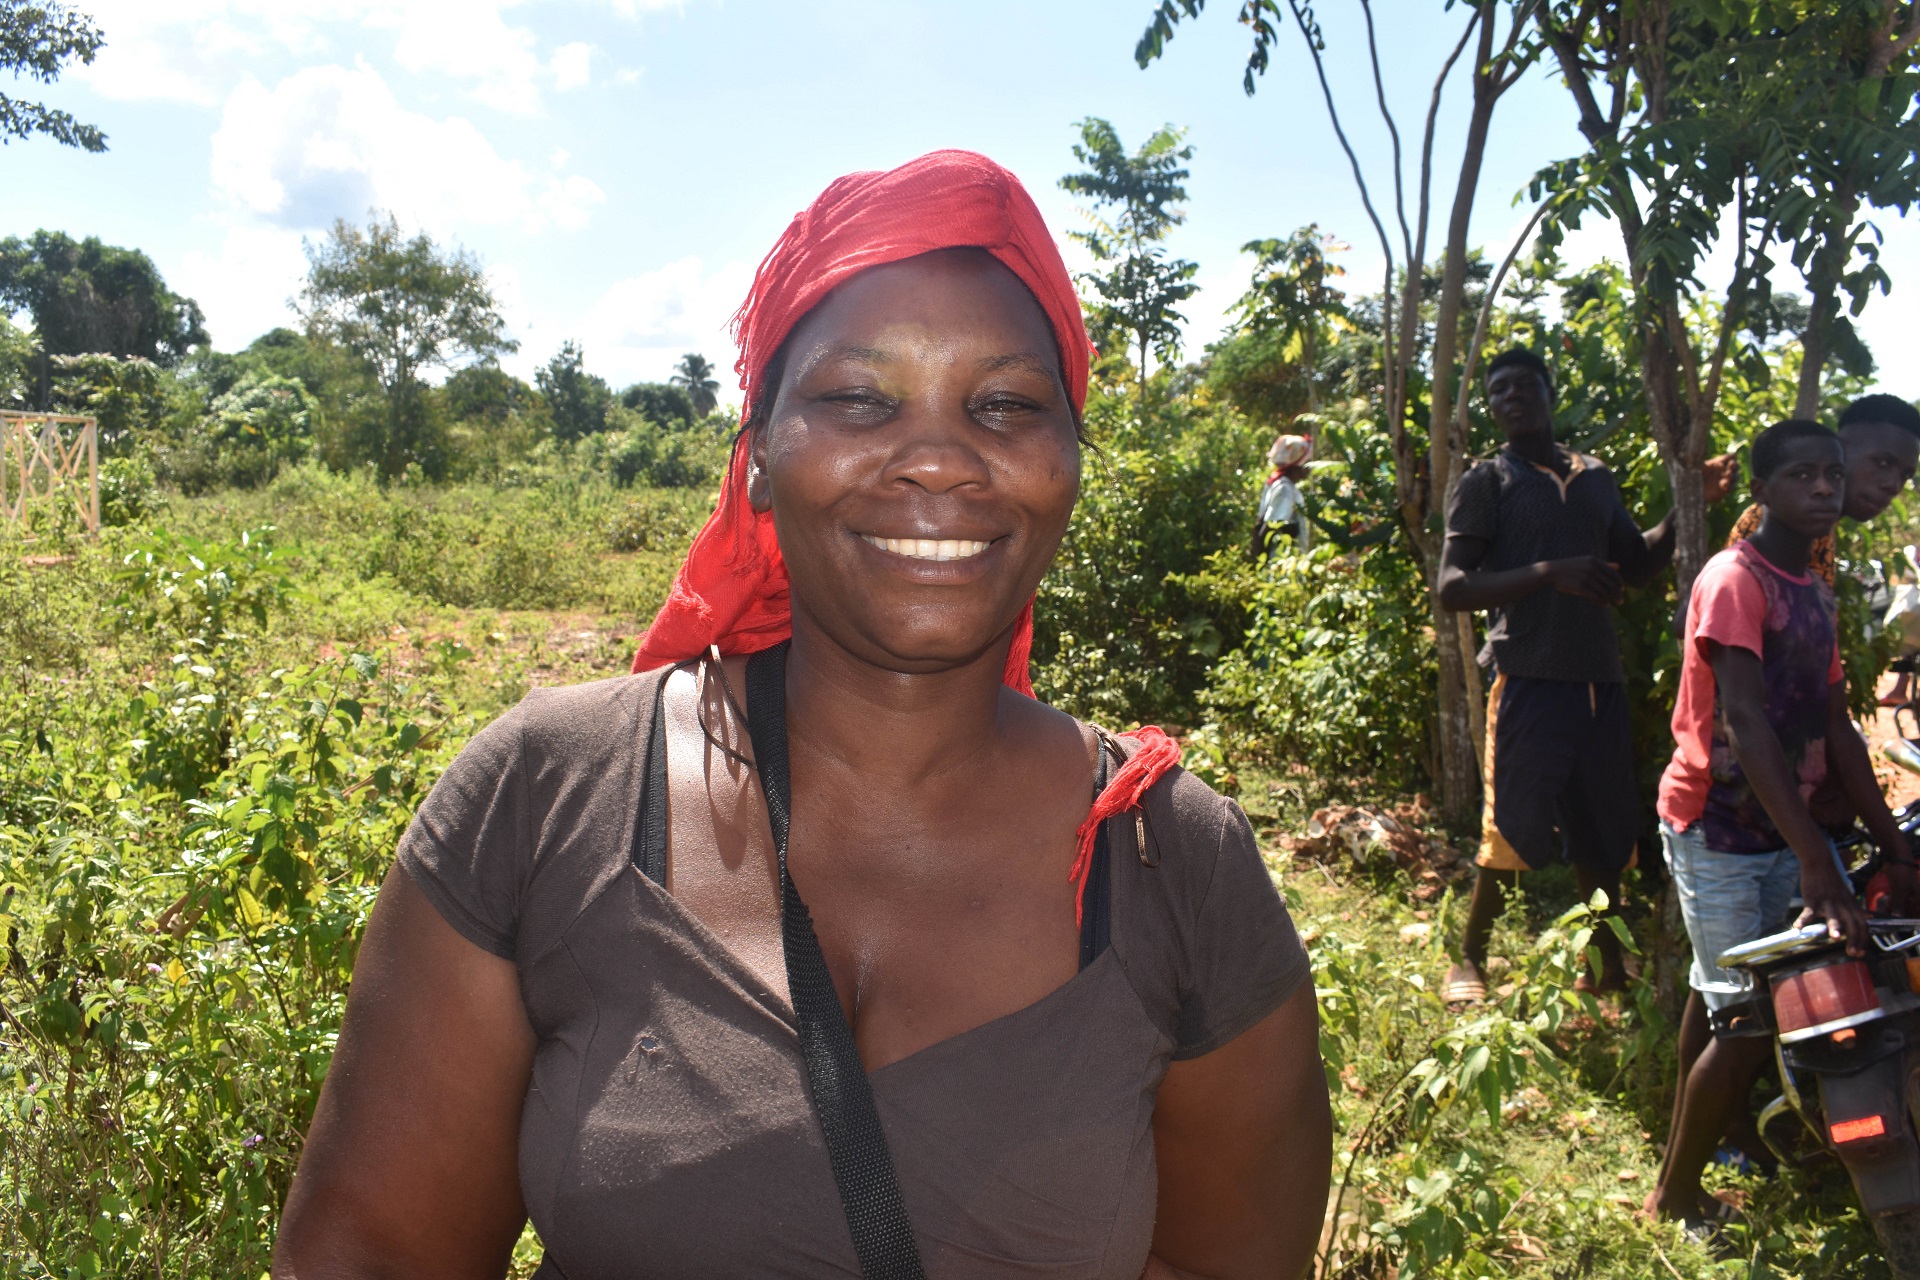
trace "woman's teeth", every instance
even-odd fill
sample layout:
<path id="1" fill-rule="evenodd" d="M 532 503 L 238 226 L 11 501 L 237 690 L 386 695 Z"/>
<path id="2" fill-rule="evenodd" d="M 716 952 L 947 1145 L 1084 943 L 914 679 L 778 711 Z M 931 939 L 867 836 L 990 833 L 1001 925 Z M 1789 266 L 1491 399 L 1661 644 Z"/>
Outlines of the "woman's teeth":
<path id="1" fill-rule="evenodd" d="M 906 557 L 942 561 L 969 558 L 984 551 L 989 544 L 983 541 L 948 539 L 905 539 L 883 538 L 872 535 L 860 535 L 869 543 L 884 550 Z"/>

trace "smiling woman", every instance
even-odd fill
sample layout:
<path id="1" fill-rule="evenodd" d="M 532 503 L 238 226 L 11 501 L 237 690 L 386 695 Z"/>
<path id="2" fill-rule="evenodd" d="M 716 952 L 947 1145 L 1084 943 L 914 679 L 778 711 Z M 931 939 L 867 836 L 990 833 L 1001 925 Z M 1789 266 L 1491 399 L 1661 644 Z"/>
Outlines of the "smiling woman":
<path id="1" fill-rule="evenodd" d="M 275 1275 L 497 1277 L 529 1215 L 548 1250 L 540 1275 L 579 1280 L 646 1275 L 1260 1277 L 1299 1275 L 1322 1226 L 1331 1138 L 1307 960 L 1238 809 L 1177 768 L 1177 749 L 1154 729 L 1120 739 L 1034 701 L 1026 673 L 1033 594 L 1060 544 L 1077 495 L 1088 350 L 1070 280 L 1024 189 L 983 156 L 941 151 L 894 171 L 839 179 L 770 253 L 737 320 L 750 413 L 720 500 L 626 678 L 533 695 L 473 741 L 420 809 L 370 921 L 336 1058 L 283 1219 Z"/>

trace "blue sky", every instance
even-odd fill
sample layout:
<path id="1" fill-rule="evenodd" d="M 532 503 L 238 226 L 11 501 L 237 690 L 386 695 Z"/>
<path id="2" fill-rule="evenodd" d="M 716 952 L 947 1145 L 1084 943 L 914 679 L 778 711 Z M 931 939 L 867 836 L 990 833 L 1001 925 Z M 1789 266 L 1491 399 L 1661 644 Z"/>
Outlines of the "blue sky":
<path id="1" fill-rule="evenodd" d="M 1374 288 L 1381 263 L 1299 39 L 1291 32 L 1253 99 L 1239 87 L 1249 38 L 1225 0 L 1180 29 L 1163 60 L 1143 72 L 1131 60 L 1149 0 L 680 0 L 81 0 L 107 33 L 108 49 L 44 96 L 107 130 L 111 151 L 98 157 L 35 141 L 8 146 L 0 235 L 51 228 L 145 249 L 176 288 L 201 302 L 217 346 L 231 349 L 284 322 L 303 270 L 302 239 L 375 206 L 481 256 L 522 349 L 507 364 L 527 375 L 569 338 L 583 344 L 588 367 L 616 383 L 663 377 L 681 352 L 698 349 L 724 367 L 734 356 L 723 329 L 757 262 L 790 216 L 838 173 L 890 166 L 942 145 L 978 148 L 1022 175 L 1060 236 L 1082 224 L 1073 201 L 1057 188 L 1083 115 L 1107 116 L 1131 146 L 1165 121 L 1186 126 L 1195 149 L 1189 218 L 1171 248 L 1201 264 L 1202 293 L 1188 307 L 1193 347 L 1210 339 L 1247 278 L 1242 243 L 1315 221 L 1353 246 L 1343 257 L 1352 283 Z M 1579 149 L 1568 97 L 1538 72 L 1513 90 L 1499 108 L 1473 224 L 1474 240 L 1502 254 L 1529 212 L 1513 199 L 1537 166 Z M 1465 22 L 1437 0 L 1380 0 L 1383 71 L 1408 151 L 1408 175 L 1433 75 Z M 1920 311 L 1920 239 L 1907 221 L 1885 226 L 1894 295 L 1874 300 L 1863 325 L 1893 391 L 1920 396 L 1920 374 L 1901 352 Z M 1325 4 L 1334 86 L 1380 199 L 1393 181 L 1351 4 Z M 1467 89 L 1451 81 L 1436 146 L 1435 240 L 1450 202 Z M 1614 249 L 1608 227 L 1578 234 L 1569 254 L 1587 260 Z"/>

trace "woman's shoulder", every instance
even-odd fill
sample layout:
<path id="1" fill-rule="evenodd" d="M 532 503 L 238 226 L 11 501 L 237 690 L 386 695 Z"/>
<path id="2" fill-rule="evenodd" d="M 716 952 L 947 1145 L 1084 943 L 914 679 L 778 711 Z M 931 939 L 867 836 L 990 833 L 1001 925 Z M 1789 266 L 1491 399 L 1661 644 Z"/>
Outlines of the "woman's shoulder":
<path id="1" fill-rule="evenodd" d="M 1199 1056 L 1226 1042 L 1280 1004 L 1305 978 L 1308 960 L 1242 807 L 1191 772 L 1176 766 L 1147 789 L 1138 808 L 1121 814 L 1108 833 L 1114 874 L 1115 946 L 1142 1005 L 1171 1039 L 1175 1059 Z M 1120 745 L 1131 754 L 1141 748 L 1123 738 Z"/>
<path id="2" fill-rule="evenodd" d="M 1148 787 L 1134 811 L 1140 818 L 1135 822 L 1124 812 L 1115 820 L 1132 842 L 1146 847 L 1132 850 L 1142 865 L 1165 871 L 1163 889 L 1197 907 L 1197 898 L 1203 897 L 1221 856 L 1260 859 L 1250 827 L 1239 805 L 1177 762 Z M 1122 761 L 1130 760 L 1146 746 L 1140 739 L 1090 725 L 1086 727 L 1101 739 L 1104 750 L 1116 752 Z"/>

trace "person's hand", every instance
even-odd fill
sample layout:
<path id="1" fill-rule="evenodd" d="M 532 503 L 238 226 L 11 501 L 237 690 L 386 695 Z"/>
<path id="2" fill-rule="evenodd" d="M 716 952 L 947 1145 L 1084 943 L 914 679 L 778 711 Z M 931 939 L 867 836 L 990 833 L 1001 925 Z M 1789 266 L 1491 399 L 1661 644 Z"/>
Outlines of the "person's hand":
<path id="1" fill-rule="evenodd" d="M 1731 452 L 1727 454 L 1705 460 L 1702 467 L 1704 500 L 1707 505 L 1712 505 L 1723 499 L 1735 488 L 1739 475 L 1738 452 Z"/>
<path id="2" fill-rule="evenodd" d="M 1828 862 L 1811 871 L 1803 870 L 1801 883 L 1803 909 L 1795 923 L 1796 928 L 1815 922 L 1825 922 L 1830 939 L 1845 938 L 1847 955 L 1858 958 L 1864 955 L 1867 935 L 1867 918 L 1848 881 L 1835 864 Z"/>
<path id="3" fill-rule="evenodd" d="M 1624 582 L 1615 566 L 1597 556 L 1581 556 L 1546 562 L 1548 580 L 1555 590 L 1590 599 L 1609 605 L 1617 603 L 1624 593 Z"/>

